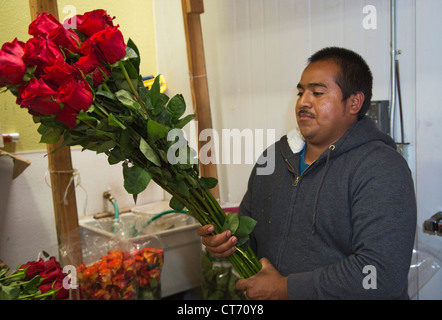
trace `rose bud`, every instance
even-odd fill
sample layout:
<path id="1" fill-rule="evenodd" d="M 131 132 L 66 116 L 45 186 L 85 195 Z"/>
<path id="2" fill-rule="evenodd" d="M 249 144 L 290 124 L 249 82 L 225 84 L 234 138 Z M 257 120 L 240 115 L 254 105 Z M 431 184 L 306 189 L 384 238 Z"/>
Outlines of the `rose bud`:
<path id="1" fill-rule="evenodd" d="M 29 25 L 29 28 L 28 33 L 36 37 L 39 36 L 46 37 L 56 28 L 61 25 L 59 21 L 51 14 L 47 14 L 46 12 L 43 13 L 38 15 L 36 19 Z"/>
<path id="2" fill-rule="evenodd" d="M 82 15 L 78 15 L 72 18 L 65 20 L 64 25 L 67 26 L 76 26 L 76 28 L 84 34 L 89 37 L 96 33 L 105 29 L 108 27 L 113 27 L 113 21 L 112 23 L 113 18 L 108 15 L 105 10 L 99 9 L 93 11 L 87 12 Z"/>
<path id="3" fill-rule="evenodd" d="M 126 45 L 122 34 L 120 30 L 116 27 L 111 27 L 97 33 L 96 33 L 83 43 L 80 49 L 80 52 L 85 55 L 90 55 L 88 54 L 95 53 L 99 60 L 107 63 L 112 64 L 120 60 L 125 57 L 126 51 Z"/>
<path id="4" fill-rule="evenodd" d="M 53 89 L 48 86 L 42 79 L 38 80 L 33 77 L 26 85 L 19 87 L 19 94 L 17 98 L 17 104 L 24 108 L 27 108 L 29 113 L 36 116 L 55 114 L 60 111 L 60 105 L 55 101 L 56 93 Z"/>
<path id="5" fill-rule="evenodd" d="M 24 62 L 21 58 L 1 50 L 0 51 L 0 87 L 17 85 L 21 83 L 24 76 L 26 72 L 26 66 Z"/>

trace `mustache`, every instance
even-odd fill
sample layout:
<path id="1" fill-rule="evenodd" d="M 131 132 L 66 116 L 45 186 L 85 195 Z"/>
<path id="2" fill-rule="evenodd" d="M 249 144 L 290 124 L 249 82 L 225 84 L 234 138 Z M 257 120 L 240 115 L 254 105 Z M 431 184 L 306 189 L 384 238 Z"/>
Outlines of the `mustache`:
<path id="1" fill-rule="evenodd" d="M 315 115 L 312 113 L 306 110 L 301 110 L 298 112 L 298 116 L 306 115 L 310 117 L 315 118 Z"/>

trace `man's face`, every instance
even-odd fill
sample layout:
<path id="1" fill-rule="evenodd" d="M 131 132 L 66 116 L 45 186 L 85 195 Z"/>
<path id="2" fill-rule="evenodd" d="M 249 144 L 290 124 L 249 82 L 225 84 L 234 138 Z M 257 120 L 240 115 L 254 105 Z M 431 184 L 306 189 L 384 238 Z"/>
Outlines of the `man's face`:
<path id="1" fill-rule="evenodd" d="M 338 140 L 355 121 L 355 117 L 351 113 L 349 103 L 350 98 L 344 102 L 341 90 L 335 81 L 336 75 L 340 72 L 340 67 L 332 61 L 318 61 L 308 65 L 302 74 L 301 79 L 298 85 L 298 100 L 296 106 L 296 114 L 297 120 L 301 133 L 307 142 L 322 147 L 327 147 Z"/>

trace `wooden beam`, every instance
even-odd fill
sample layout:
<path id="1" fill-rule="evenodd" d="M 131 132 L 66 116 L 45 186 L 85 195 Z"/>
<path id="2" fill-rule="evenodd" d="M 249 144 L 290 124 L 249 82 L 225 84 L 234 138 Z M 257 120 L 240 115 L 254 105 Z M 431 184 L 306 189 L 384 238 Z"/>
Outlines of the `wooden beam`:
<path id="1" fill-rule="evenodd" d="M 59 260 L 62 265 L 73 265 L 77 266 L 82 263 L 82 253 L 75 190 L 75 185 L 71 180 L 73 173 L 70 147 L 63 147 L 55 151 L 63 141 L 61 139 L 57 144 L 47 144 L 48 160 L 48 166 L 50 174 L 53 203 L 59 253 Z M 58 20 L 58 9 L 56 0 L 29 0 L 32 21 L 41 13 L 46 12 L 54 15 Z"/>
<path id="2" fill-rule="evenodd" d="M 183 4 L 183 8 L 185 8 L 187 14 L 193 13 L 200 14 L 204 13 L 204 5 L 203 0 L 182 0 L 186 2 L 184 6 Z"/>
<path id="3" fill-rule="evenodd" d="M 31 15 L 32 22 L 38 15 L 39 14 L 45 12 L 53 14 L 58 20 L 58 11 L 57 0 L 29 0 Z"/>
<path id="4" fill-rule="evenodd" d="M 188 60 L 191 88 L 194 111 L 197 115 L 198 127 L 198 138 L 201 131 L 207 129 L 212 129 L 212 122 L 206 68 L 203 39 L 200 16 L 204 11 L 204 7 L 203 0 L 182 0 L 182 8 L 187 47 Z M 216 164 L 211 163 L 206 165 L 200 164 L 201 176 L 218 178 L 217 168 Z M 215 198 L 219 200 L 219 188 L 217 184 L 211 191 Z M 199 141 L 199 149 L 208 143 L 213 143 L 213 141 L 205 142 Z M 215 150 L 214 146 L 209 150 L 213 153 L 208 155 L 213 157 Z"/>

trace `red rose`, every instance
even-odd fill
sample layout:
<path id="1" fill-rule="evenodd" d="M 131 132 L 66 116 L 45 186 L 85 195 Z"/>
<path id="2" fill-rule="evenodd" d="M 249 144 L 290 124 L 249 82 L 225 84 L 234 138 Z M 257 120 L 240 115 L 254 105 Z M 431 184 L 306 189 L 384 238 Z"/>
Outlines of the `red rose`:
<path id="1" fill-rule="evenodd" d="M 65 299 L 69 297 L 69 291 L 63 287 L 62 283 L 62 279 L 58 279 L 55 283 L 49 283 L 41 284 L 39 287 L 40 292 L 43 294 L 53 289 L 58 290 L 55 295 L 55 299 L 57 300 L 61 300 Z"/>
<path id="2" fill-rule="evenodd" d="M 64 105 L 62 109 L 57 113 L 56 118 L 59 122 L 63 123 L 69 127 L 69 128 L 74 129 L 76 125 L 77 115 L 78 117 L 78 112 L 67 105 Z"/>
<path id="3" fill-rule="evenodd" d="M 26 273 L 25 271 L 26 280 L 29 280 L 33 278 L 37 275 L 38 275 L 45 270 L 44 267 L 44 261 L 41 259 L 38 260 L 40 261 L 32 261 L 27 263 L 20 266 L 19 269 L 23 269 L 27 268 Z"/>
<path id="4" fill-rule="evenodd" d="M 57 93 L 59 102 L 69 106 L 78 112 L 88 110 L 91 105 L 93 101 L 93 97 L 88 84 L 84 81 L 71 78 L 66 82 L 59 88 Z"/>
<path id="5" fill-rule="evenodd" d="M 24 62 L 31 66 L 37 66 L 36 75 L 40 76 L 44 67 L 51 65 L 56 61 L 64 61 L 64 57 L 62 53 L 58 47 L 51 40 L 45 39 L 41 37 L 31 38 L 25 45 L 23 58 Z"/>
<path id="6" fill-rule="evenodd" d="M 125 56 L 126 52 L 126 45 L 122 34 L 118 27 L 110 27 L 106 29 L 96 33 L 84 42 L 83 43 L 80 49 L 80 52 L 85 55 L 95 54 L 100 61 L 112 64 L 120 60 Z"/>
<path id="7" fill-rule="evenodd" d="M 96 55 L 94 53 L 90 53 L 90 54 L 83 56 L 77 61 L 76 66 L 86 75 L 94 71 L 97 67 L 101 65 L 101 63 L 98 59 Z"/>
<path id="8" fill-rule="evenodd" d="M 71 26 L 76 24 L 76 28 L 87 36 L 89 37 L 96 33 L 105 29 L 108 27 L 113 27 L 113 21 L 112 23 L 113 18 L 108 15 L 105 10 L 100 9 L 95 11 L 87 12 L 82 15 L 78 15 L 72 18 L 65 20 L 64 23 L 65 26 Z"/>
<path id="9" fill-rule="evenodd" d="M 6 52 L 0 49 L 0 87 L 17 85 L 21 83 L 24 75 L 25 75 L 27 69 L 25 64 L 21 58 L 14 55 Z"/>
<path id="10" fill-rule="evenodd" d="M 93 101 L 93 97 L 88 85 L 85 81 L 77 80 L 71 78 L 61 86 L 58 90 L 58 101 L 64 104 L 63 108 L 58 112 L 56 116 L 57 120 L 65 124 L 72 129 L 75 128 L 77 116 L 80 111 L 84 111 L 88 110 L 91 105 Z"/>
<path id="11" fill-rule="evenodd" d="M 76 33 L 71 29 L 67 29 L 62 25 L 60 25 L 54 29 L 49 35 L 49 39 L 50 39 L 57 45 L 74 53 L 77 53 L 79 50 L 81 42 L 80 39 Z"/>
<path id="12" fill-rule="evenodd" d="M 25 43 L 17 40 L 17 38 L 15 38 L 12 42 L 8 43 L 4 43 L 1 49 L 1 50 L 5 52 L 16 56 L 21 58 L 23 55 L 24 51 Z"/>
<path id="13" fill-rule="evenodd" d="M 29 113 L 37 116 L 55 114 L 60 110 L 60 105 L 55 101 L 56 93 L 53 89 L 48 86 L 42 79 L 38 80 L 33 77 L 27 84 L 20 87 L 17 102 L 21 107 L 27 108 Z"/>
<path id="14" fill-rule="evenodd" d="M 92 73 L 93 77 L 93 83 L 95 87 L 97 87 L 110 77 L 111 73 L 110 72 L 105 66 L 101 65 L 99 65 L 94 69 Z"/>
<path id="15" fill-rule="evenodd" d="M 28 33 L 36 37 L 39 36 L 48 37 L 49 34 L 56 28 L 61 25 L 59 21 L 51 14 L 47 14 L 45 11 L 45 13 L 39 14 L 35 20 L 29 25 L 29 28 Z"/>
<path id="16" fill-rule="evenodd" d="M 69 78 L 73 78 L 80 79 L 80 73 L 78 69 L 71 65 L 63 61 L 57 61 L 51 65 L 44 68 L 44 72 L 43 77 L 45 81 L 48 85 L 52 86 L 56 89 L 66 82 Z"/>
<path id="17" fill-rule="evenodd" d="M 94 86 L 98 87 L 97 86 L 102 83 L 106 80 L 106 78 L 110 76 L 110 72 L 98 59 L 94 53 L 90 53 L 90 54 L 82 57 L 78 60 L 76 64 L 79 69 L 86 75 L 91 74 L 92 72 Z"/>
<path id="18" fill-rule="evenodd" d="M 42 280 L 41 284 L 52 283 L 61 277 L 63 276 L 62 271 L 59 262 L 54 258 L 56 257 L 50 257 L 49 261 L 44 262 L 44 271 L 40 273 L 40 278 L 41 276 Z"/>

